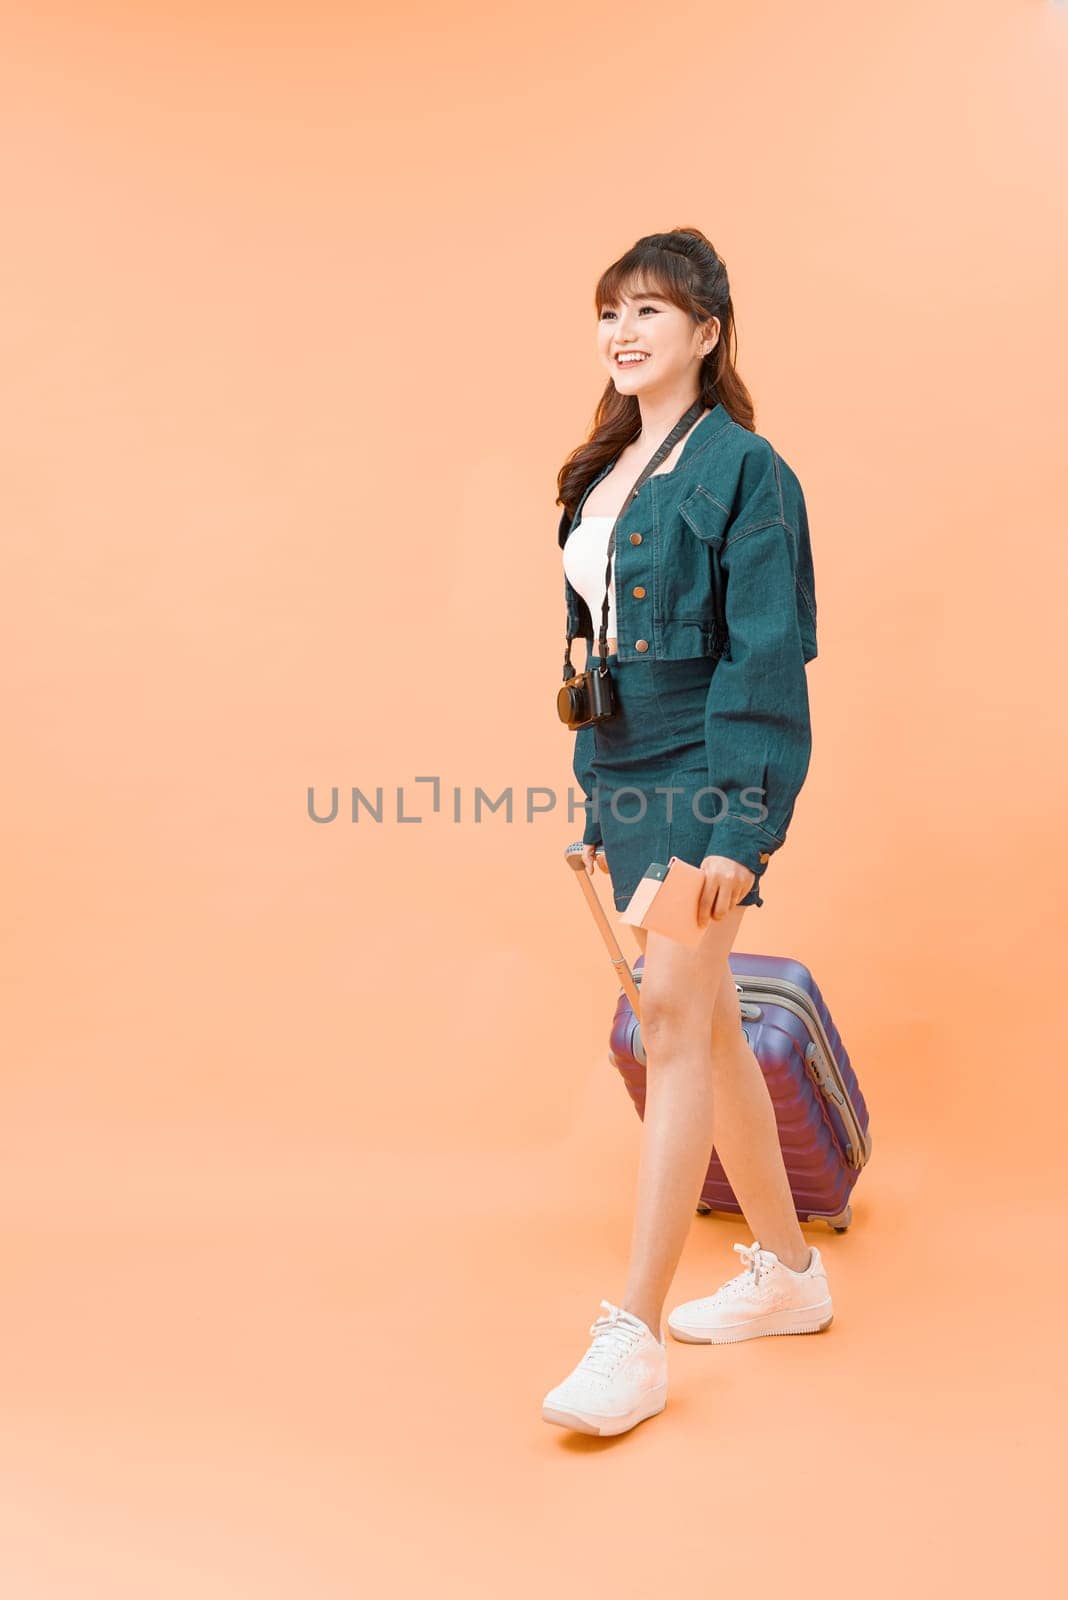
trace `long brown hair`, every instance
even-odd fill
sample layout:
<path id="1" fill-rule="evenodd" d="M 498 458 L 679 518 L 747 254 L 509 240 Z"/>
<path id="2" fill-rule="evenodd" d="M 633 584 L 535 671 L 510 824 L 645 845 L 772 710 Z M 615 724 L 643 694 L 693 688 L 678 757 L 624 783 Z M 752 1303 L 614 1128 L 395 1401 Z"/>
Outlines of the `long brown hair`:
<path id="1" fill-rule="evenodd" d="M 709 240 L 696 228 L 684 227 L 642 237 L 600 276 L 593 296 L 598 319 L 606 305 L 613 305 L 629 285 L 640 283 L 690 314 L 697 325 L 714 316 L 720 320 L 720 333 L 714 348 L 700 366 L 700 400 L 709 409 L 719 402 L 737 424 L 755 432 L 753 401 L 735 366 L 736 330 L 726 265 Z M 641 420 L 637 396 L 620 393 L 609 379 L 596 408 L 590 434 L 566 459 L 558 475 L 558 503 L 572 515 L 588 482 L 639 433 Z"/>

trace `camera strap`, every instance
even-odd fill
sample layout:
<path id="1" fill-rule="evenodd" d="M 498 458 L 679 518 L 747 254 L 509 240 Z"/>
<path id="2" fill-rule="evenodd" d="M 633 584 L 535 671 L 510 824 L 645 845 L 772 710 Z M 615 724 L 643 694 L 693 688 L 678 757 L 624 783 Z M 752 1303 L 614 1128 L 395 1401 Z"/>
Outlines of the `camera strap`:
<path id="1" fill-rule="evenodd" d="M 695 423 L 705 408 L 703 401 L 699 397 L 679 420 L 644 467 L 624 501 L 611 529 L 608 543 L 604 595 L 598 644 L 598 672 L 603 676 L 607 671 L 607 623 L 615 536 L 619 521 L 629 509 L 643 484 L 670 452 L 683 434 Z M 570 659 L 571 646 L 574 636 L 568 633 L 566 638 L 563 676 L 565 681 L 575 672 Z"/>

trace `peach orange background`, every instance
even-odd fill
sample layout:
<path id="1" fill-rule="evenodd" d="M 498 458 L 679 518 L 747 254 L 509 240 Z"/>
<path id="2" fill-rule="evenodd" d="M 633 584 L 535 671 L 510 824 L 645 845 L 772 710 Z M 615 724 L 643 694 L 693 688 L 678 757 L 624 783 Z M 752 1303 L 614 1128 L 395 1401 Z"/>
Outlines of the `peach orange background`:
<path id="1" fill-rule="evenodd" d="M 1052 1595 L 1064 1578 L 1054 1497 L 1063 1433 L 1065 674 L 1066 8 L 1041 3 L 658 5 L 87 4 L 5 9 L 0 69 L 3 193 L 5 853 L 0 1582 L 10 1600 L 223 1600 L 696 1594 Z M 605 1054 L 616 984 L 561 853 L 578 830 L 562 813 L 470 820 L 474 792 L 570 783 L 570 740 L 552 710 L 564 630 L 554 474 L 586 428 L 600 389 L 591 298 L 596 275 L 640 234 L 689 222 L 726 256 L 759 427 L 800 474 L 810 506 L 820 611 L 812 767 L 789 833 L 735 947 L 798 955 L 816 972 L 870 1099 L 874 1149 L 846 1236 L 808 1230 L 825 1249 L 837 1304 L 827 1336 L 715 1349 L 672 1345 L 669 1409 L 631 1434 L 600 1444 L 542 1424 L 540 1397 L 581 1355 L 599 1299 L 622 1294 L 640 1127 Z M 671 1300 L 707 1292 L 733 1267 L 744 1224 L 696 1218 Z M 305 794 L 337 786 L 403 792 L 418 822 L 312 824 Z"/>

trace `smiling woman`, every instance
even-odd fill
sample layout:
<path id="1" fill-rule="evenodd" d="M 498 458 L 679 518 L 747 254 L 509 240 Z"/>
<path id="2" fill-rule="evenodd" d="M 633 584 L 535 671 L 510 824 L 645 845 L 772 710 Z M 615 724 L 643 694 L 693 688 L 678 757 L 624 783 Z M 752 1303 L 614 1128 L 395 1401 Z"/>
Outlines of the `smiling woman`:
<path id="1" fill-rule="evenodd" d="M 591 873 L 599 845 L 620 911 L 650 864 L 677 857 L 701 869 L 701 943 L 694 949 L 652 931 L 647 935 L 641 997 L 647 1087 L 632 1255 L 622 1305 L 603 1300 L 587 1355 L 542 1401 L 545 1420 L 592 1433 L 617 1434 L 664 1409 L 668 1381 L 660 1315 L 715 1145 L 744 1214 L 764 1245 L 752 1245 L 753 1281 L 710 1298 L 697 1321 L 714 1329 L 721 1315 L 731 1322 L 730 1338 L 817 1330 L 830 1321 L 830 1296 L 818 1249 L 808 1250 L 800 1231 L 767 1084 L 743 1032 L 727 959 L 747 906 L 761 906 L 760 886 L 769 858 L 782 844 L 812 748 L 805 666 L 815 655 L 815 591 L 804 499 L 796 473 L 754 429 L 752 401 L 733 363 L 734 314 L 725 265 L 703 233 L 686 228 L 644 237 L 604 273 L 596 287 L 597 349 L 608 376 L 590 436 L 566 461 L 558 478 L 567 621 L 562 702 L 575 733 L 574 770 L 587 799 L 582 859 Z M 607 583 L 610 633 L 601 655 L 600 629 Z M 575 637 L 586 641 L 586 660 L 576 669 L 570 652 Z"/>

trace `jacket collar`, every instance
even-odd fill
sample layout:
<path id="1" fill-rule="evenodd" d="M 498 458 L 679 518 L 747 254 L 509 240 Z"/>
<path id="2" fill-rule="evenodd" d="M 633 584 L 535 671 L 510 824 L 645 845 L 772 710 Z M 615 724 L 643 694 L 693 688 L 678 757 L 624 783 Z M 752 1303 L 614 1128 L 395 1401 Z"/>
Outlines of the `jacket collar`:
<path id="1" fill-rule="evenodd" d="M 665 474 L 656 473 L 652 476 L 670 476 L 689 466 L 730 423 L 732 419 L 722 404 L 718 403 L 690 429 L 675 467 Z M 610 471 L 618 458 L 618 452 L 616 457 L 611 458 L 585 487 L 572 518 L 568 519 L 566 510 L 561 517 L 558 535 L 558 542 L 561 548 L 565 545 L 570 528 L 579 520 L 585 501 L 593 489 Z"/>

